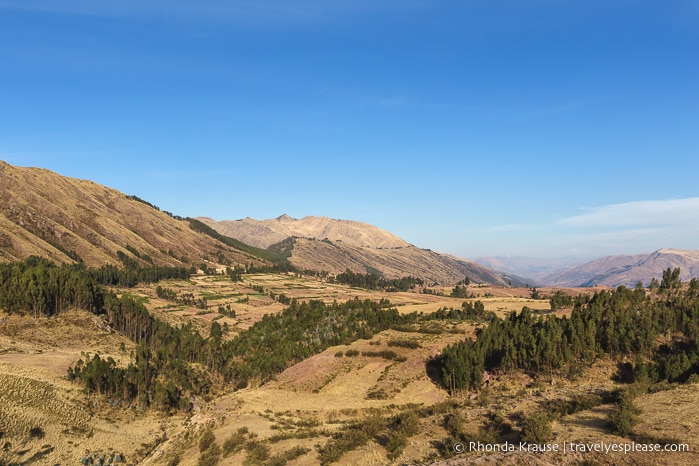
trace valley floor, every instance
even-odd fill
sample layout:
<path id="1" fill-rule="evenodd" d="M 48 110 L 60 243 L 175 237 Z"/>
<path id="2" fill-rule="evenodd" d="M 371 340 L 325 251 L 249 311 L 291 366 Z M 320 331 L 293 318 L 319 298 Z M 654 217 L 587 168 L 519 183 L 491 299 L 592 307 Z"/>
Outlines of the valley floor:
<path id="1" fill-rule="evenodd" d="M 123 458 L 126 464 L 159 465 L 208 465 L 200 442 L 209 430 L 221 452 L 219 464 L 355 465 L 472 464 L 699 464 L 699 385 L 670 386 L 665 390 L 643 395 L 635 400 L 642 411 L 636 433 L 651 442 L 689 445 L 690 452 L 623 453 L 575 452 L 532 453 L 519 451 L 518 431 L 524 418 L 562 400 L 611 392 L 620 385 L 612 381 L 619 361 L 604 359 L 570 379 L 549 376 L 533 379 L 524 373 L 490 374 L 483 391 L 450 398 L 428 363 L 445 345 L 474 336 L 478 323 L 438 321 L 403 331 L 387 330 L 351 344 L 331 347 L 289 368 L 264 385 L 235 390 L 221 386 L 210 400 L 196 400 L 193 414 L 169 416 L 155 411 L 140 412 L 97 395 L 86 396 L 77 384 L 66 380 L 66 369 L 88 353 L 98 352 L 126 365 L 135 344 L 111 331 L 101 318 L 76 310 L 58 317 L 38 318 L 0 315 L 0 464 L 79 464 L 83 458 Z M 232 335 L 250 326 L 266 313 L 278 312 L 285 307 L 269 297 L 269 291 L 294 298 L 335 300 L 388 298 L 403 312 L 431 312 L 443 306 L 459 307 L 463 300 L 434 295 L 371 292 L 289 276 L 252 275 L 242 285 L 203 276 L 162 284 L 178 291 L 207 297 L 211 309 L 231 304 L 237 317 L 218 317 L 217 312 L 173 305 L 156 297 L 153 285 L 127 291 L 146 300 L 151 313 L 174 323 L 193 321 L 205 332 L 213 318 L 229 324 Z M 606 423 L 613 404 L 601 403 L 573 414 L 562 416 L 551 423 L 553 437 L 548 444 L 629 445 L 633 441 L 612 434 Z M 525 306 L 547 314 L 549 301 L 531 299 L 525 290 L 474 288 L 487 309 L 502 315 Z M 453 438 L 454 431 L 487 445 L 509 441 L 517 452 L 470 451 L 467 443 L 461 448 Z M 355 446 L 344 445 L 339 441 L 368 431 L 374 433 Z M 262 287 L 266 293 L 255 292 L 253 286 Z M 386 351 L 394 351 L 395 357 L 386 358 Z M 407 432 L 401 441 L 398 433 Z"/>

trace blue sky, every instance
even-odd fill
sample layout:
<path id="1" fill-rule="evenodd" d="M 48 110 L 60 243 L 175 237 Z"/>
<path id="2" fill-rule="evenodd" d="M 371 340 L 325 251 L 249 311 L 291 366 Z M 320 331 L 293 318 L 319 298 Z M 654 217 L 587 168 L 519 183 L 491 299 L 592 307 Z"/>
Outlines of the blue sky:
<path id="1" fill-rule="evenodd" d="M 505 0 L 501 1 L 321 1 L 228 1 L 0 0 L 0 159 L 16 165 L 44 167 L 67 176 L 86 178 L 143 198 L 175 214 L 226 219 L 318 215 L 369 222 L 420 246 L 463 256 L 504 255 L 592 257 L 609 254 L 650 252 L 659 248 L 699 249 L 699 3 L 692 1 Z"/>

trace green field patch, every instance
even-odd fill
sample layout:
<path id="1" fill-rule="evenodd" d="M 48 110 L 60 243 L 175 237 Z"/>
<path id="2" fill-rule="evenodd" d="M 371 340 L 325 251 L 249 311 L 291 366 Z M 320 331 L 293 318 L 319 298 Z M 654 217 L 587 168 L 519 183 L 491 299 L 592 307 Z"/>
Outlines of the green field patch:
<path id="1" fill-rule="evenodd" d="M 243 293 L 237 292 L 239 293 L 220 294 L 212 293 L 204 291 L 200 292 L 200 296 L 210 301 L 225 299 L 229 298 L 238 297 L 243 295 Z"/>
<path id="2" fill-rule="evenodd" d="M 312 289 L 317 288 L 311 286 L 298 284 L 296 283 L 286 283 L 283 285 L 287 288 L 292 289 Z"/>
<path id="3" fill-rule="evenodd" d="M 150 298 L 147 296 L 143 296 L 135 295 L 128 293 L 123 293 L 122 297 L 126 297 L 127 296 L 134 300 L 136 302 L 140 304 L 145 304 L 150 302 Z"/>

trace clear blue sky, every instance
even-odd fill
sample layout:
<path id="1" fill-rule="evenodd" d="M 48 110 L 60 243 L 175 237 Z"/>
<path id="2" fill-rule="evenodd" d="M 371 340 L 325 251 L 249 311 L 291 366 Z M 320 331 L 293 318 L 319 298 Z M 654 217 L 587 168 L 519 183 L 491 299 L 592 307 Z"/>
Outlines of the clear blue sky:
<path id="1" fill-rule="evenodd" d="M 416 0 L 182 1 L 0 0 L 0 158 L 15 165 L 44 167 L 67 176 L 89 179 L 143 198 L 175 214 L 226 219 L 318 215 L 363 221 L 393 232 L 416 245 L 468 257 L 484 255 L 581 256 L 647 252 L 663 247 L 699 249 L 699 8 L 697 1 L 552 0 L 454 1 Z"/>

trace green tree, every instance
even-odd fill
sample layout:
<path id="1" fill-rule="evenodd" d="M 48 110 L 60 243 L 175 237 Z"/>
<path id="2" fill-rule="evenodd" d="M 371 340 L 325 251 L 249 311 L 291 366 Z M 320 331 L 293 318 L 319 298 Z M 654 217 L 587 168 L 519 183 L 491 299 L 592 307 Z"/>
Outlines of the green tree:
<path id="1" fill-rule="evenodd" d="M 680 272 L 680 268 L 676 268 L 672 271 L 669 267 L 663 272 L 662 279 L 660 285 L 660 290 L 673 290 L 681 288 Z"/>
<path id="2" fill-rule="evenodd" d="M 627 436 L 631 434 L 634 428 L 639 423 L 639 415 L 642 411 L 634 404 L 634 394 L 632 390 L 626 389 L 621 392 L 619 396 L 618 407 L 610 414 L 610 423 L 613 429 L 622 436 Z"/>

